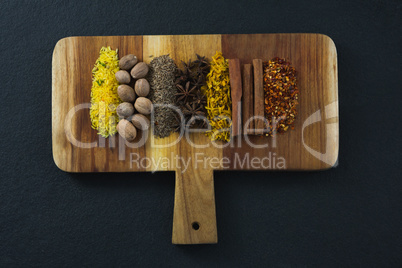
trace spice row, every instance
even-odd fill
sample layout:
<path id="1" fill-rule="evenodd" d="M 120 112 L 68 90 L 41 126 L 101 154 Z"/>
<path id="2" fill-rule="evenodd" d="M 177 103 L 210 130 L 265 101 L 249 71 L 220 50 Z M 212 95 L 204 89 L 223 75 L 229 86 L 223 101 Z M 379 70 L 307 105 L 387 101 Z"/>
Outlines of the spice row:
<path id="1" fill-rule="evenodd" d="M 152 123 L 153 136 L 160 138 L 168 137 L 174 132 L 182 132 L 189 128 L 201 129 L 210 139 L 228 142 L 235 136 L 243 134 L 273 136 L 276 132 L 282 133 L 292 128 L 297 115 L 298 91 L 296 80 L 296 72 L 289 62 L 283 59 L 277 58 L 264 62 L 260 59 L 254 59 L 251 64 L 241 64 L 240 59 L 225 59 L 221 52 L 217 52 L 209 61 L 206 56 L 196 54 L 195 61 L 181 62 L 178 66 L 168 54 L 153 58 L 149 65 L 139 61 L 135 55 L 130 54 L 118 59 L 118 50 L 113 50 L 109 47 L 102 47 L 92 73 L 91 105 L 90 112 L 92 127 L 97 130 L 99 135 L 107 137 L 117 132 L 128 141 L 134 141 L 139 131 L 148 131 Z"/>
<path id="2" fill-rule="evenodd" d="M 264 108 L 265 106 L 264 114 L 269 122 L 269 130 L 267 135 L 271 135 L 275 132 L 281 133 L 286 132 L 289 128 L 294 129 L 294 124 L 297 114 L 296 108 L 298 104 L 299 91 L 297 85 L 295 68 L 291 66 L 290 62 L 277 57 L 267 62 L 264 62 L 263 67 L 264 91 Z"/>
<path id="3" fill-rule="evenodd" d="M 276 57 L 264 63 L 261 59 L 253 59 L 251 64 L 244 64 L 242 75 L 239 71 L 238 60 L 229 60 L 229 62 L 233 62 L 230 79 L 232 87 L 232 96 L 237 95 L 239 100 L 242 96 L 242 106 L 238 100 L 233 102 L 238 104 L 233 107 L 232 130 L 232 135 L 236 136 L 242 126 L 244 135 L 261 135 L 272 136 L 276 133 L 285 133 L 289 128 L 294 129 L 294 122 L 296 118 L 299 93 L 297 85 L 295 68 L 291 66 L 289 61 Z M 240 88 L 243 88 L 240 94 Z"/>

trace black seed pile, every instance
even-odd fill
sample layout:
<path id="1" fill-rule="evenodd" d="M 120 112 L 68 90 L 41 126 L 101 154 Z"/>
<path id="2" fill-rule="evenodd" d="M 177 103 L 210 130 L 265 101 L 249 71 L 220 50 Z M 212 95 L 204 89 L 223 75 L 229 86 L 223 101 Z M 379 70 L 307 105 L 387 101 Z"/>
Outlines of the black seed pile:
<path id="1" fill-rule="evenodd" d="M 154 134 L 156 137 L 163 138 L 169 136 L 174 130 L 174 126 L 176 122 L 175 118 L 176 114 L 175 110 L 165 106 L 168 105 L 174 106 L 175 104 L 177 89 L 175 85 L 175 78 L 177 71 L 177 67 L 172 59 L 167 54 L 162 56 L 156 57 L 151 61 L 149 66 L 150 68 L 148 76 L 148 80 L 151 88 L 150 98 L 154 106 L 153 114 L 154 112 Z M 166 105 L 160 107 L 157 105 Z"/>

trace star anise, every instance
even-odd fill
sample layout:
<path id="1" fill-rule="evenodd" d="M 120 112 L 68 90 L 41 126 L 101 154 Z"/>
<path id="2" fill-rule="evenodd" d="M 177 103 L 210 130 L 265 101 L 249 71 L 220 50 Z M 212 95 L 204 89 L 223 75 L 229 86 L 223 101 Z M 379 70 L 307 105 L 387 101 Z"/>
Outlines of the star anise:
<path id="1" fill-rule="evenodd" d="M 194 116 L 202 116 L 206 114 L 203 111 L 203 107 L 196 105 L 197 104 L 193 102 L 192 104 L 186 103 L 186 105 L 182 108 L 184 108 L 183 112 L 185 116 L 187 116 L 191 118 Z"/>
<path id="2" fill-rule="evenodd" d="M 198 72 L 204 76 L 205 76 L 209 73 L 210 69 L 210 66 L 208 65 L 202 67 L 198 67 L 199 71 Z"/>
<path id="3" fill-rule="evenodd" d="M 201 75 L 197 75 L 197 77 L 195 77 L 192 81 L 195 87 L 196 86 L 198 88 L 202 88 L 200 87 L 204 85 L 204 77 L 201 73 Z"/>
<path id="4" fill-rule="evenodd" d="M 201 129 L 204 128 L 208 127 L 207 126 L 207 119 L 205 118 L 201 119 L 198 119 L 197 122 L 197 127 Z"/>
<path id="5" fill-rule="evenodd" d="M 178 113 L 174 113 L 174 123 L 172 127 L 173 127 L 173 132 L 179 132 L 182 126 L 182 120 L 184 120 L 184 116 L 183 119 Z"/>
<path id="6" fill-rule="evenodd" d="M 184 88 L 182 85 L 178 84 L 176 84 L 177 89 L 179 90 L 178 93 L 175 94 L 177 99 L 177 102 L 186 102 L 189 97 L 191 97 L 195 96 L 194 93 L 194 92 L 196 89 L 196 87 L 194 86 L 190 88 L 190 81 L 188 81 Z"/>
<path id="7" fill-rule="evenodd" d="M 179 68 L 176 75 L 176 79 L 175 84 L 181 84 L 183 82 L 187 81 L 188 79 L 187 75 L 180 69 Z"/>
<path id="8" fill-rule="evenodd" d="M 207 125 L 207 121 L 205 117 L 206 113 L 205 107 L 206 103 L 206 99 L 200 88 L 205 84 L 205 80 L 210 68 L 210 65 L 206 57 L 197 56 L 197 60 L 193 61 L 189 60 L 188 63 L 182 61 L 182 67 L 184 68 L 178 70 L 175 83 L 178 91 L 176 95 L 176 105 L 183 111 L 184 117 L 184 122 L 189 127 L 205 128 Z M 183 125 L 179 122 L 174 125 L 177 132 Z"/>
<path id="9" fill-rule="evenodd" d="M 196 64 L 197 64 L 201 67 L 202 65 L 206 66 L 205 65 L 209 66 L 209 63 L 206 57 L 204 55 L 203 57 L 197 54 L 196 53 L 197 58 L 198 59 L 193 62 Z"/>
<path id="10" fill-rule="evenodd" d="M 183 60 L 182 63 L 184 67 L 184 71 L 183 72 L 187 77 L 191 77 L 193 73 L 192 70 L 192 69 L 194 66 L 194 62 L 191 61 L 191 58 L 188 63 L 185 63 Z"/>
<path id="11" fill-rule="evenodd" d="M 185 114 L 187 127 L 205 128 L 207 126 L 207 122 L 205 116 L 205 111 L 203 107 L 193 102 L 191 105 L 187 103 L 184 108 L 183 114 L 184 113 Z"/>
<path id="12" fill-rule="evenodd" d="M 206 98 L 204 94 L 200 91 L 197 91 L 195 97 L 193 98 L 193 102 L 202 107 L 203 109 L 206 102 Z"/>

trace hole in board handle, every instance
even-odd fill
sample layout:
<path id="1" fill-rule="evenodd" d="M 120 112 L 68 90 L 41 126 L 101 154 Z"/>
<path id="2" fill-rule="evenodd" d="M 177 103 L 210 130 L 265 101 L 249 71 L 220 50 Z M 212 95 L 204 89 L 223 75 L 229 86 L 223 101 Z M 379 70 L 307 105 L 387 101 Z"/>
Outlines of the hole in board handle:
<path id="1" fill-rule="evenodd" d="M 199 230 L 200 226 L 198 222 L 193 222 L 192 224 L 192 228 L 195 230 Z"/>

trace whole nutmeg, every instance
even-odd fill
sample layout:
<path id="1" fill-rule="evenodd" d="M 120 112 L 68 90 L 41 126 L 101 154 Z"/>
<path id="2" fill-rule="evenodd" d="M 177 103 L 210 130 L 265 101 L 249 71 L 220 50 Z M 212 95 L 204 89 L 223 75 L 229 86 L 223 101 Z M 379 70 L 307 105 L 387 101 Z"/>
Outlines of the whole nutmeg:
<path id="1" fill-rule="evenodd" d="M 120 120 L 116 128 L 118 132 L 125 140 L 129 141 L 133 141 L 137 135 L 137 131 L 133 124 L 128 121 L 129 120 L 123 119 L 121 120 Z"/>
<path id="2" fill-rule="evenodd" d="M 140 62 L 135 65 L 131 71 L 131 75 L 134 79 L 138 79 L 143 78 L 148 74 L 149 68 L 147 64 L 143 62 Z"/>
<path id="3" fill-rule="evenodd" d="M 139 97 L 135 102 L 134 106 L 137 111 L 142 114 L 146 115 L 150 114 L 153 108 L 152 102 L 148 99 L 144 97 Z"/>
<path id="4" fill-rule="evenodd" d="M 134 90 L 132 87 L 123 84 L 123 85 L 118 86 L 117 91 L 118 94 L 120 98 L 123 102 L 134 102 L 135 98 L 135 95 Z"/>
<path id="5" fill-rule="evenodd" d="M 117 108 L 116 107 L 116 112 L 118 116 L 126 118 L 127 117 L 132 116 L 130 115 L 134 114 L 134 108 L 132 104 L 128 102 L 124 102 L 120 104 L 119 104 Z"/>
<path id="6" fill-rule="evenodd" d="M 130 70 L 138 61 L 137 57 L 136 56 L 132 54 L 128 54 L 120 59 L 119 64 L 120 69 L 125 70 Z"/>
<path id="7" fill-rule="evenodd" d="M 119 70 L 121 71 L 117 71 L 115 75 L 117 81 L 122 84 L 126 84 L 130 83 L 131 78 L 128 72 L 124 70 Z"/>
<path id="8" fill-rule="evenodd" d="M 145 97 L 149 94 L 150 88 L 149 82 L 146 79 L 142 78 L 142 79 L 137 80 L 135 84 L 135 90 L 136 94 L 140 97 Z"/>
<path id="9" fill-rule="evenodd" d="M 149 129 L 150 125 L 150 121 L 145 115 L 141 114 L 135 114 L 131 117 L 131 121 L 133 125 L 137 128 L 141 130 L 145 130 Z"/>

